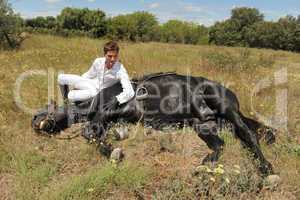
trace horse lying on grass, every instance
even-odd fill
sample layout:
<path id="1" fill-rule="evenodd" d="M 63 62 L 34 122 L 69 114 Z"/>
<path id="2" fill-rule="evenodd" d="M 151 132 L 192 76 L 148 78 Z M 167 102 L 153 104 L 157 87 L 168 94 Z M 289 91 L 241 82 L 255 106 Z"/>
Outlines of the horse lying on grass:
<path id="1" fill-rule="evenodd" d="M 81 102 L 68 109 L 73 110 L 72 114 L 67 114 L 62 107 L 55 113 L 50 124 L 49 119 L 46 111 L 38 113 L 33 119 L 32 125 L 36 131 L 45 130 L 49 132 L 56 132 L 67 128 L 71 124 L 83 121 L 88 121 L 83 133 L 84 138 L 95 139 L 100 143 L 104 143 L 106 135 L 111 123 L 121 120 L 131 123 L 139 122 L 157 129 L 174 124 L 182 126 L 187 125 L 191 126 L 202 140 L 204 140 L 208 146 L 213 152 L 209 154 L 204 158 L 203 162 L 209 161 L 214 162 L 218 160 L 223 149 L 224 141 L 218 136 L 216 127 L 210 127 L 210 121 L 206 122 L 202 121 L 202 117 L 199 111 L 199 101 L 204 99 L 208 107 L 214 111 L 215 120 L 223 119 L 231 123 L 233 127 L 235 136 L 240 139 L 244 147 L 248 148 L 250 151 L 259 162 L 259 169 L 262 175 L 268 175 L 273 173 L 272 165 L 266 160 L 260 148 L 257 135 L 260 130 L 264 131 L 270 143 L 275 141 L 274 130 L 273 129 L 243 115 L 239 109 L 239 103 L 237 97 L 233 92 L 216 82 L 200 77 L 187 76 L 174 73 L 159 73 L 145 76 L 139 79 L 133 80 L 133 86 L 136 93 L 136 97 L 124 104 L 115 111 L 110 111 L 105 113 L 101 112 L 101 105 L 117 95 L 122 91 L 121 84 L 118 83 L 109 88 L 103 89 L 92 101 L 93 106 L 98 105 L 94 116 L 89 120 L 87 116 L 92 111 L 86 108 L 84 113 L 79 109 L 81 105 L 87 102 Z M 85 108 L 90 106 L 89 102 Z"/>

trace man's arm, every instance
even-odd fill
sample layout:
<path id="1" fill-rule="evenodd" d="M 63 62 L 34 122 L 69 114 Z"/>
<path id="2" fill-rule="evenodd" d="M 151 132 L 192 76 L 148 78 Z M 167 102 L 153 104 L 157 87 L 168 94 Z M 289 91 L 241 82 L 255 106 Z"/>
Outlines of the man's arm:
<path id="1" fill-rule="evenodd" d="M 94 78 L 97 76 L 97 69 L 96 71 L 97 63 L 97 58 L 93 63 L 89 70 L 83 74 L 82 75 L 83 78 L 93 79 Z"/>
<path id="2" fill-rule="evenodd" d="M 129 77 L 125 68 L 121 64 L 120 70 L 117 74 L 123 89 L 123 92 L 116 96 L 116 97 L 120 104 L 122 104 L 129 101 L 130 99 L 134 97 L 135 93 L 132 87 Z"/>

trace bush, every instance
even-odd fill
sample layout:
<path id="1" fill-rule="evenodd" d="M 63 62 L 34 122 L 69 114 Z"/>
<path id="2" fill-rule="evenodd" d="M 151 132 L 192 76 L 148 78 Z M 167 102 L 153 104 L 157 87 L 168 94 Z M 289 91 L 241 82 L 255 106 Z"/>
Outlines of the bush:
<path id="1" fill-rule="evenodd" d="M 218 52 L 212 52 L 207 54 L 206 57 L 207 61 L 212 65 L 222 70 L 251 70 L 256 68 L 257 67 L 270 67 L 274 65 L 275 61 L 275 57 L 272 55 L 268 56 L 264 54 L 260 54 L 258 57 L 252 56 L 251 57 L 251 52 L 249 49 L 245 48 L 246 49 L 242 49 L 237 53 L 239 54 L 234 54 L 228 51 Z"/>
<path id="2" fill-rule="evenodd" d="M 50 29 L 44 28 L 37 28 L 27 27 L 24 29 L 26 32 L 33 33 L 43 34 L 58 35 L 64 37 L 77 37 L 82 36 L 87 37 L 91 37 L 91 35 L 87 32 L 82 31 L 78 30 L 73 30 L 57 28 L 58 27 Z"/>
<path id="3" fill-rule="evenodd" d="M 66 7 L 68 8 L 63 9 L 61 13 L 57 18 L 59 29 L 60 27 L 59 31 L 62 29 L 74 30 L 82 32 L 86 32 L 92 37 L 96 38 L 101 37 L 105 35 L 107 31 L 107 26 L 104 12 L 100 10 L 90 10 L 87 8 L 82 9 L 72 8 Z"/>
<path id="4" fill-rule="evenodd" d="M 144 42 L 156 40 L 158 39 L 159 31 L 158 21 L 154 15 L 147 12 L 135 12 L 135 13 L 124 15 L 120 15 L 109 19 L 108 26 L 108 37 L 112 39 L 121 40 L 140 41 Z"/>
<path id="5" fill-rule="evenodd" d="M 211 28 L 209 34 L 209 39 L 210 43 L 213 43 L 218 45 L 233 46 L 247 46 L 247 42 L 245 40 L 245 36 L 244 34 L 246 29 L 256 23 L 263 21 L 263 16 L 257 9 L 253 8 L 242 7 L 240 8 L 236 8 L 231 11 L 231 18 L 222 22 L 218 22 L 212 27 Z"/>
<path id="6" fill-rule="evenodd" d="M 245 38 L 250 47 L 256 47 L 267 48 L 278 49 L 282 48 L 282 39 L 283 31 L 279 24 L 278 23 L 270 22 L 259 22 L 250 27 L 246 29 L 245 34 Z"/>
<path id="7" fill-rule="evenodd" d="M 207 29 L 203 26 L 198 25 L 194 23 L 189 22 L 185 22 L 177 20 L 169 20 L 169 21 L 161 26 L 161 39 L 159 39 L 163 42 L 175 43 L 196 44 L 202 43 L 202 44 L 207 42 L 208 33 Z"/>
<path id="8" fill-rule="evenodd" d="M 19 47 L 24 39 L 22 36 L 22 33 L 23 21 L 20 17 L 20 16 L 14 13 L 10 5 L 6 0 L 0 0 L 0 49 L 15 49 Z"/>
<path id="9" fill-rule="evenodd" d="M 49 16 L 45 17 L 38 17 L 31 19 L 26 19 L 25 22 L 25 26 L 27 27 L 38 28 L 42 28 L 51 29 L 56 27 L 57 26 L 57 22 L 55 17 Z"/>

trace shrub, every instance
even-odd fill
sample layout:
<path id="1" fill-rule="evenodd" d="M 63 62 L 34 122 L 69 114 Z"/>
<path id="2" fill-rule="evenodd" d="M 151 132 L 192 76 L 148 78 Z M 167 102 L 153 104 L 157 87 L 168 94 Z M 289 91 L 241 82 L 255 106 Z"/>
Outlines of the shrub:
<path id="1" fill-rule="evenodd" d="M 19 47 L 24 39 L 22 35 L 22 30 L 23 22 L 19 15 L 15 14 L 12 9 L 10 5 L 7 1 L 8 0 L 0 0 L 0 49 L 15 49 Z"/>

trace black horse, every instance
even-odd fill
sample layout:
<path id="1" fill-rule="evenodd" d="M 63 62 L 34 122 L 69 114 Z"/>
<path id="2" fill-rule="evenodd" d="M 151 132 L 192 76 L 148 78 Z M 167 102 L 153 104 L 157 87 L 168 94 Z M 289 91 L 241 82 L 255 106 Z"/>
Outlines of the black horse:
<path id="1" fill-rule="evenodd" d="M 121 119 L 127 122 L 141 122 L 154 128 L 159 129 L 167 125 L 178 124 L 181 126 L 188 125 L 192 126 L 200 138 L 205 141 L 209 148 L 213 150 L 213 153 L 207 155 L 204 161 L 217 161 L 223 148 L 224 142 L 217 134 L 217 129 L 203 129 L 206 122 L 202 121 L 201 114 L 199 111 L 200 101 L 204 99 L 208 107 L 214 111 L 215 120 L 224 119 L 232 124 L 234 129 L 235 135 L 241 140 L 242 144 L 250 150 L 259 162 L 259 168 L 263 175 L 273 174 L 272 165 L 266 160 L 260 149 L 257 133 L 263 129 L 267 134 L 270 140 L 274 140 L 274 130 L 252 119 L 246 117 L 240 112 L 238 99 L 234 93 L 220 84 L 202 77 L 198 77 L 179 75 L 175 73 L 159 73 L 145 76 L 139 79 L 133 80 L 133 86 L 136 93 L 135 98 L 124 104 L 116 110 L 102 113 L 101 106 L 112 98 L 119 94 L 122 90 L 121 84 L 118 83 L 109 88 L 102 90 L 93 100 L 94 104 L 98 101 L 99 108 L 95 115 L 89 122 L 85 128 L 83 135 L 87 138 L 95 138 L 102 142 L 105 141 L 106 133 L 112 122 L 116 122 Z M 61 110 L 55 113 L 53 123 L 41 126 L 41 122 L 45 121 L 46 112 L 35 116 L 33 122 L 33 126 L 36 130 L 45 129 L 53 132 L 61 130 L 67 127 L 68 116 L 70 124 L 88 120 L 88 114 L 92 111 L 88 110 L 89 102 L 77 102 L 75 107 L 71 108 L 78 111 L 73 113 L 71 117 Z M 78 109 L 81 103 L 88 106 L 82 106 L 82 110 Z"/>
<path id="2" fill-rule="evenodd" d="M 166 125 L 175 124 L 188 125 L 192 126 L 200 138 L 204 140 L 208 146 L 214 152 L 205 157 L 204 161 L 216 161 L 220 155 L 224 142 L 217 134 L 217 129 L 203 129 L 206 122 L 202 121 L 199 106 L 201 106 L 201 100 L 204 99 L 208 107 L 214 111 L 216 119 L 224 119 L 228 121 L 233 125 L 235 134 L 242 142 L 244 146 L 248 148 L 259 162 L 259 169 L 264 174 L 269 174 L 273 173 L 272 166 L 265 158 L 260 149 L 257 134 L 260 129 L 264 129 L 269 137 L 274 140 L 273 130 L 252 119 L 247 118 L 240 112 L 238 100 L 234 93 L 220 84 L 202 77 L 196 77 L 180 75 L 173 73 L 164 73 L 160 74 L 152 74 L 135 81 L 134 88 L 136 92 L 136 97 L 115 111 L 110 111 L 106 113 L 102 113 L 100 104 L 114 97 L 122 91 L 121 85 L 117 84 L 110 88 L 103 90 L 97 97 L 100 108 L 96 115 L 90 122 L 85 131 L 85 135 L 98 138 L 105 135 L 110 123 L 122 119 L 128 122 L 135 122 L 139 121 L 152 127 L 159 129 Z"/>

